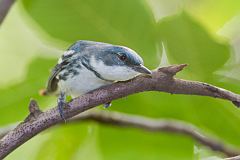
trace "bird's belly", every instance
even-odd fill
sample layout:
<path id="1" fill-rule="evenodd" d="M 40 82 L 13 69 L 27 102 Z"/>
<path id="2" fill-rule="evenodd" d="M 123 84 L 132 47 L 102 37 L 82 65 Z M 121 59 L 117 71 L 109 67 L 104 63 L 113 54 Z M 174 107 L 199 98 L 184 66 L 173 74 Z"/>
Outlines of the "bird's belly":
<path id="1" fill-rule="evenodd" d="M 85 68 L 81 68 L 83 69 L 79 70 L 79 74 L 72 76 L 70 76 L 66 79 L 68 80 L 60 80 L 58 84 L 61 92 L 62 91 L 66 93 L 66 94 L 72 96 L 72 97 L 76 97 L 86 93 L 90 91 L 98 88 L 112 83 L 112 82 L 105 81 L 101 79 L 98 78 L 94 73 L 90 71 Z"/>

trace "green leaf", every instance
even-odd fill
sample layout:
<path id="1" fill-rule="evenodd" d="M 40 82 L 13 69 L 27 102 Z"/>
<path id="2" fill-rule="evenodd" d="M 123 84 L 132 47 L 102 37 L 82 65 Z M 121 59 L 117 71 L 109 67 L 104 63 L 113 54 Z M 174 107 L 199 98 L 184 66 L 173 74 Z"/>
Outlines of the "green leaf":
<path id="1" fill-rule="evenodd" d="M 182 12 L 181 14 L 166 18 L 159 22 L 158 26 L 159 36 L 160 39 L 164 44 L 167 51 L 168 60 L 172 63 L 186 63 L 190 65 L 188 69 L 192 75 L 197 76 L 198 80 L 203 79 L 207 77 L 211 77 L 213 72 L 221 68 L 228 59 L 230 54 L 230 47 L 225 43 L 220 42 L 220 41 L 215 39 L 200 25 L 194 20 L 186 13 Z"/>
<path id="2" fill-rule="evenodd" d="M 166 17 L 174 14 L 179 13 L 183 10 L 187 11 L 187 12 L 202 24 L 203 24 L 206 29 L 213 34 L 217 33 L 218 31 L 234 17 L 240 13 L 240 1 L 238 0 L 173 0 L 169 1 L 165 0 L 147 0 L 151 6 L 154 13 L 154 15 L 158 20 L 164 17 Z"/>
<path id="3" fill-rule="evenodd" d="M 42 160 L 46 160 L 55 159 L 59 160 L 74 159 L 78 160 L 78 153 L 83 154 L 83 151 L 90 148 L 92 154 L 94 151 L 94 145 L 96 145 L 96 136 L 97 126 L 91 123 L 86 123 L 78 124 L 69 124 L 58 126 L 51 128 L 48 132 L 44 132 L 39 134 L 18 148 L 5 159 L 8 160 L 13 160 L 17 159 L 20 160 L 31 159 L 38 160 L 36 159 Z M 92 155 L 88 155 L 88 159 L 91 160 L 95 157 L 98 157 L 97 152 Z"/>
<path id="4" fill-rule="evenodd" d="M 53 66 L 56 61 L 57 60 L 49 60 L 41 58 L 40 58 L 33 60 L 33 61 L 29 66 L 29 71 L 27 71 L 26 79 L 24 81 L 8 87 L 4 89 L 0 89 L 0 98 L 1 104 L 0 109 L 1 115 L 2 113 L 0 120 L 0 125 L 3 125 L 9 123 L 18 121 L 22 121 L 27 115 L 29 113 L 28 109 L 28 105 L 31 98 L 33 98 L 37 100 L 41 107 L 43 106 L 46 107 L 46 105 L 53 102 L 54 97 L 43 97 L 39 95 L 39 90 L 44 88 L 48 78 L 49 74 L 49 69 Z"/>
<path id="5" fill-rule="evenodd" d="M 99 133 L 99 142 L 101 145 L 100 149 L 104 160 L 113 160 L 111 159 L 118 160 L 128 159 L 149 160 L 157 160 L 161 159 L 168 160 L 172 160 L 176 159 L 181 160 L 193 160 L 193 141 L 190 139 L 183 136 L 166 133 L 157 133 L 151 132 L 153 133 L 142 131 L 143 130 L 121 128 L 115 127 L 111 127 L 101 126 Z"/>
<path id="6" fill-rule="evenodd" d="M 89 123 L 87 125 L 85 124 L 69 124 L 59 127 L 50 130 L 50 132 L 49 139 L 43 144 L 42 145 L 35 159 L 43 160 L 54 159 L 60 160 L 73 159 L 75 154 L 78 152 L 80 147 L 85 145 L 86 138 L 87 140 L 90 135 L 93 140 L 95 136 L 94 126 Z"/>
<path id="7" fill-rule="evenodd" d="M 213 0 L 209 1 L 205 0 L 197 1 L 187 0 L 190 1 L 185 4 L 186 8 L 191 14 L 192 15 L 202 23 L 214 33 L 218 31 L 222 27 L 232 18 L 238 14 L 240 13 L 240 1 L 238 0 Z"/>
<path id="8" fill-rule="evenodd" d="M 156 24 L 148 6 L 146 5 L 144 0 L 123 0 L 119 1 L 105 0 L 98 1 L 92 0 L 73 0 L 70 2 L 63 0 L 50 0 L 52 1 L 44 0 L 23 0 L 24 6 L 28 12 L 41 27 L 52 37 L 72 43 L 77 40 L 82 39 L 100 41 L 123 45 L 130 47 L 140 53 L 145 60 L 148 66 L 155 67 L 157 63 L 156 56 L 155 38 L 156 34 L 155 29 Z"/>

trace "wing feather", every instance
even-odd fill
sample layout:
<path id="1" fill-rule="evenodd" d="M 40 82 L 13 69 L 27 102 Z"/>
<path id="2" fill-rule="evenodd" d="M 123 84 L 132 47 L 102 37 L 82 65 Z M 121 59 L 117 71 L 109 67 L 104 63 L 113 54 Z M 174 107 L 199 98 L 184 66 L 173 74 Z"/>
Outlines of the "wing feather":
<path id="1" fill-rule="evenodd" d="M 90 45 L 95 44 L 95 42 L 81 40 L 76 42 L 71 46 L 68 49 L 62 56 L 59 60 L 58 63 L 53 69 L 49 79 L 48 80 L 47 89 L 47 93 L 52 93 L 56 92 L 58 88 L 58 84 L 59 80 L 57 77 L 58 74 L 68 66 L 72 61 L 73 64 L 73 60 L 75 56 L 79 56 L 79 55 L 84 48 Z"/>
<path id="2" fill-rule="evenodd" d="M 58 87 L 58 83 L 59 79 L 58 80 L 57 76 L 62 70 L 66 68 L 69 63 L 68 59 L 65 59 L 65 60 L 55 66 L 53 69 L 49 79 L 48 80 L 47 89 L 47 93 L 53 93 L 57 91 Z"/>

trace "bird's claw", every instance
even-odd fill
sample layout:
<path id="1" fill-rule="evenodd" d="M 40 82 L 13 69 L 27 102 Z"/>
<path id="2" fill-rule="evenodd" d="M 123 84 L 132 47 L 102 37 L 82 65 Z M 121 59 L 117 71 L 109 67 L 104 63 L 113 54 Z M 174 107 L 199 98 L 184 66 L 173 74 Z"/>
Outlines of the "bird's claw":
<path id="1" fill-rule="evenodd" d="M 60 93 L 58 100 L 58 110 L 60 115 L 62 119 L 66 122 L 66 119 L 64 115 L 64 109 L 65 107 L 69 107 L 68 103 L 66 103 L 66 97 L 64 93 Z"/>
<path id="2" fill-rule="evenodd" d="M 62 119 L 66 122 L 66 119 L 64 115 L 64 109 L 65 107 L 69 107 L 69 105 L 65 102 L 59 102 L 58 105 L 58 110 L 60 115 Z"/>

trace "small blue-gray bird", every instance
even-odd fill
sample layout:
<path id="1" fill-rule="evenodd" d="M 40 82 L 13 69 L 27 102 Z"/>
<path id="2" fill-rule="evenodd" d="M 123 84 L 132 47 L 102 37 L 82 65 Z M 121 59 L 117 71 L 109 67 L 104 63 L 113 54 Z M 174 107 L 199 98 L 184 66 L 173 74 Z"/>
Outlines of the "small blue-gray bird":
<path id="1" fill-rule="evenodd" d="M 66 104 L 66 95 L 69 95 L 73 98 L 81 95 L 98 88 L 119 81 L 125 81 L 133 78 L 141 73 L 147 74 L 151 74 L 151 71 L 144 66 L 142 58 L 134 51 L 126 47 L 99 42 L 80 40 L 82 41 L 78 41 L 68 48 L 68 49 L 62 56 L 59 60 L 57 65 L 53 69 L 48 82 L 47 88 L 44 94 L 50 94 L 52 93 L 59 94 L 58 103 L 59 113 L 64 120 L 63 108 Z M 106 104 L 106 107 L 110 105 L 110 102 Z"/>

